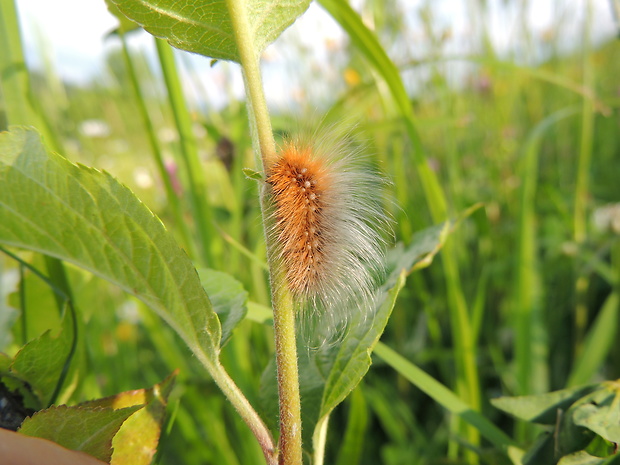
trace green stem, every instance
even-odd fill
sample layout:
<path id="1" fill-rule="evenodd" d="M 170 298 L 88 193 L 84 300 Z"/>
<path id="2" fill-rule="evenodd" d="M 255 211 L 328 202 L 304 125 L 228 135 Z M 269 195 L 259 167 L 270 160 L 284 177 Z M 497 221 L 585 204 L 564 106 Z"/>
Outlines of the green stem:
<path id="1" fill-rule="evenodd" d="M 216 238 L 212 221 L 212 211 L 207 199 L 206 183 L 198 154 L 197 143 L 192 131 L 192 123 L 183 93 L 176 67 L 172 48 L 168 43 L 160 39 L 155 39 L 156 46 L 164 77 L 175 122 L 180 139 L 180 144 L 183 164 L 189 185 L 189 194 L 193 217 L 196 225 L 202 262 L 203 265 L 214 266 L 211 251 L 210 243 Z"/>
<path id="2" fill-rule="evenodd" d="M 67 309 L 71 315 L 72 338 L 68 354 L 57 381 L 55 389 L 51 396 L 47 406 L 52 405 L 56 401 L 64 383 L 77 348 L 78 328 L 77 316 L 73 303 L 72 291 L 62 261 L 52 257 L 45 256 L 45 260 L 48 271 L 49 277 L 45 275 L 35 267 L 21 259 L 19 256 L 0 246 L 0 251 L 18 262 L 20 267 L 20 296 L 22 311 L 23 325 L 26 326 L 25 303 L 25 295 L 21 295 L 25 285 L 23 269 L 26 268 L 45 283 L 52 291 L 58 307 L 61 319 L 65 317 L 64 313 Z M 24 338 L 27 343 L 27 336 L 24 331 Z"/>
<path id="3" fill-rule="evenodd" d="M 127 68 L 127 72 L 134 92 L 138 110 L 142 119 L 147 137 L 151 147 L 152 155 L 165 188 L 167 201 L 179 230 L 185 247 L 192 259 L 197 259 L 196 255 L 195 244 L 191 237 L 187 224 L 184 220 L 178 196 L 174 190 L 170 176 L 165 166 L 164 160 L 160 146 L 142 94 L 131 56 L 130 56 L 125 35 L 122 31 L 119 31 L 119 36 L 121 40 L 124 60 Z"/>
<path id="4" fill-rule="evenodd" d="M 592 147 L 594 120 L 593 111 L 594 107 L 591 99 L 583 98 L 582 111 L 580 146 L 575 190 L 574 209 L 574 239 L 577 244 L 583 244 L 587 236 L 587 204 L 589 193 L 589 179 L 592 154 Z M 582 348 L 588 321 L 588 310 L 586 302 L 586 294 L 589 287 L 589 279 L 581 270 L 577 269 L 575 287 L 575 313 L 574 317 L 575 335 L 575 356 L 578 356 Z M 588 2 L 587 9 L 587 16 L 583 33 L 582 67 L 583 71 L 583 89 L 593 89 L 594 73 L 590 58 L 590 45 L 589 41 L 592 17 L 592 6 Z"/>
<path id="5" fill-rule="evenodd" d="M 262 450 L 268 465 L 277 465 L 277 452 L 274 446 L 274 442 L 269 430 L 243 394 L 220 364 L 212 365 L 210 361 L 204 360 L 203 363 L 209 367 L 209 371 L 216 383 L 234 407 L 255 436 Z"/>
<path id="6" fill-rule="evenodd" d="M 3 98 L 5 111 L 10 124 L 35 124 L 36 115 L 30 106 L 30 88 L 28 71 L 23 54 L 15 1 L 4 1 L 0 1 L 0 45 L 2 52 L 0 56 L 0 88 Z"/>
<path id="7" fill-rule="evenodd" d="M 279 403 L 280 437 L 279 444 L 280 454 L 279 465 L 302 465 L 301 408 L 298 374 L 298 366 L 295 327 L 295 316 L 292 297 L 287 287 L 274 281 L 282 281 L 281 277 L 273 274 L 274 270 L 272 267 L 272 293 L 274 312 L 274 326 Z"/>
<path id="8" fill-rule="evenodd" d="M 329 415 L 325 415 L 320 419 L 315 428 L 312 440 L 313 442 L 313 448 L 314 458 L 313 465 L 324 465 L 325 453 L 325 447 L 326 443 L 328 426 L 329 422 Z"/>
<path id="9" fill-rule="evenodd" d="M 236 42 L 239 52 L 248 102 L 248 111 L 253 131 L 253 142 L 258 146 L 262 164 L 262 169 L 266 170 L 268 158 L 276 154 L 276 148 L 261 79 L 259 60 L 253 45 L 254 41 L 251 33 L 251 29 L 244 2 L 233 0 L 226 0 L 233 27 Z"/>
<path id="10" fill-rule="evenodd" d="M 22 325 L 21 331 L 22 335 L 22 345 L 25 345 L 28 341 L 28 330 L 26 298 L 26 286 L 24 265 L 20 263 L 19 268 L 19 273 L 20 277 L 18 290 L 19 294 L 20 310 Z"/>
<path id="11" fill-rule="evenodd" d="M 36 127 L 49 145 L 51 141 L 54 151 L 59 149 L 56 141 L 41 115 L 34 108 L 29 72 L 24 58 L 16 6 L 13 0 L 1 0 L 0 5 L 0 51 L 0 93 L 3 98 L 3 105 L 9 125 L 31 125 Z"/>
<path id="12" fill-rule="evenodd" d="M 284 465 L 302 465 L 301 411 L 293 299 L 287 286 L 285 278 L 274 252 L 273 242 L 269 239 L 266 190 L 261 189 L 261 207 L 263 215 L 264 229 L 267 240 L 267 253 L 271 279 L 272 298 L 274 317 L 274 330 L 276 349 L 276 358 L 279 399 L 280 437 L 279 444 L 279 464 Z M 262 84 L 258 56 L 254 47 L 250 24 L 244 2 L 233 0 L 226 0 L 238 49 L 245 82 L 255 153 L 259 153 L 263 171 L 268 167 L 269 159 L 277 153 Z"/>

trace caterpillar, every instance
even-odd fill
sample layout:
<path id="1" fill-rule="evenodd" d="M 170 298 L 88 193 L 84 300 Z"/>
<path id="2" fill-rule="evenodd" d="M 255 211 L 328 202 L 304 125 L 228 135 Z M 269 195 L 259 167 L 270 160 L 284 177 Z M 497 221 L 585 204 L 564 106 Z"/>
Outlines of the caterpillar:
<path id="1" fill-rule="evenodd" d="M 321 127 L 315 132 L 286 140 L 277 155 L 268 160 L 266 179 L 271 204 L 269 238 L 273 242 L 279 264 L 284 267 L 287 284 L 301 311 L 317 316 L 323 334 L 332 334 L 343 328 L 351 318 L 354 311 L 368 313 L 373 310 L 372 301 L 378 280 L 384 272 L 385 239 L 391 228 L 391 220 L 384 207 L 383 193 L 387 181 L 371 166 L 362 146 L 355 146 L 349 129 L 337 126 L 329 128 Z"/>

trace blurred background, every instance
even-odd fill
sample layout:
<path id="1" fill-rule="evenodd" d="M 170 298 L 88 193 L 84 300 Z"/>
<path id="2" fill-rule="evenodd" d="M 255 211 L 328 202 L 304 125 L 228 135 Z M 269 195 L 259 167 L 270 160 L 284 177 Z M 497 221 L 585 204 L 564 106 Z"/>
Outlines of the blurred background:
<path id="1" fill-rule="evenodd" d="M 413 105 L 418 141 L 412 139 L 382 79 L 331 16 L 315 2 L 263 55 L 263 80 L 277 134 L 293 132 L 299 121 L 325 114 L 329 122 L 356 115 L 359 130 L 392 183 L 390 195 L 397 199 L 395 240 L 408 243 L 415 232 L 434 224 L 413 160 L 419 143 L 442 186 L 452 217 L 480 201 L 483 205 L 462 223 L 435 264 L 409 278 L 381 340 L 459 394 L 526 449 L 540 430 L 514 421 L 492 408 L 487 400 L 500 395 L 525 395 L 620 377 L 619 313 L 620 269 L 620 80 L 619 2 L 612 0 L 446 0 L 442 1 L 366 0 L 351 3 L 366 25 L 373 30 L 398 69 Z M 174 50 L 171 66 L 152 37 L 140 29 L 121 36 L 113 32 L 118 25 L 102 0 L 61 1 L 17 0 L 21 31 L 34 102 L 53 135 L 54 145 L 66 158 L 109 171 L 132 189 L 167 225 L 197 264 L 230 273 L 248 289 L 250 302 L 269 306 L 268 282 L 263 268 L 264 248 L 255 183 L 246 179 L 241 170 L 254 164 L 239 66 Z M 262 454 L 250 433 L 173 332 L 138 302 L 101 280 L 72 268 L 71 280 L 85 325 L 84 378 L 70 400 L 77 401 L 155 384 L 176 368 L 182 368 L 156 464 L 263 464 Z M 331 418 L 328 464 L 421 464 L 506 463 L 487 444 L 377 358 L 367 377 Z M 245 320 L 223 351 L 224 364 L 254 405 L 258 405 L 261 374 L 273 351 L 270 327 Z M 19 346 L 17 286 L 20 278 L 15 262 L 1 256 L 0 349 L 12 354 Z M 28 302 L 41 311 L 29 314 L 32 335 L 60 325 L 58 319 L 44 312 L 54 297 L 36 277 L 26 274 Z M 191 142 L 181 138 L 171 83 L 162 71 L 166 66 L 178 73 Z M 184 150 L 196 150 L 202 171 L 197 185 L 183 162 Z M 201 226 L 190 206 L 195 195 L 205 198 L 209 221 Z M 162 183 L 162 165 L 171 178 L 171 187 Z M 34 265 L 43 263 L 40 257 L 27 255 Z M 0 105 L 0 128 L 6 126 Z"/>

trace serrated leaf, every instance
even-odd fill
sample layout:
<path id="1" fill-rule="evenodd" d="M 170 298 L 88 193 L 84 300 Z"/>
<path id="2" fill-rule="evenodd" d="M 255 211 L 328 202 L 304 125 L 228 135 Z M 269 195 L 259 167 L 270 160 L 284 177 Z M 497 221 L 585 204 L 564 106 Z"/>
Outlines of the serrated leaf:
<path id="1" fill-rule="evenodd" d="M 25 435 L 48 439 L 68 449 L 85 452 L 108 463 L 112 455 L 112 440 L 124 421 L 137 410 L 140 406 L 129 407 L 115 410 L 111 408 L 90 408 L 80 407 L 54 406 L 36 413 L 31 417 L 25 420 L 18 432 Z"/>
<path id="2" fill-rule="evenodd" d="M 214 310 L 217 314 L 221 322 L 222 329 L 221 346 L 224 346 L 231 336 L 233 331 L 238 324 L 244 319 L 247 312 L 247 304 L 248 294 L 241 283 L 230 275 L 226 273 L 210 269 L 199 269 L 198 273 L 203 286 L 208 295 Z"/>
<path id="3" fill-rule="evenodd" d="M 599 388 L 599 385 L 591 385 L 555 391 L 543 394 L 527 396 L 502 397 L 491 399 L 491 404 L 497 408 L 518 418 L 531 422 L 549 425 L 555 425 L 557 420 L 558 410 L 566 411 L 577 400 Z"/>
<path id="4" fill-rule="evenodd" d="M 447 221 L 415 233 L 409 245 L 403 250 L 396 246 L 387 256 L 389 274 L 383 285 L 378 289 L 376 297 L 378 308 L 373 318 L 365 318 L 353 323 L 352 328 L 345 336 L 336 353 L 322 354 L 317 358 L 321 371 L 328 374 L 323 394 L 317 423 L 331 412 L 356 387 L 371 366 L 371 354 L 386 326 L 399 293 L 403 286 L 407 275 L 412 272 L 430 264 L 445 242 L 455 226 L 479 207 L 475 206 L 466 211 L 454 221 Z"/>
<path id="5" fill-rule="evenodd" d="M 302 341 L 298 340 L 298 359 L 303 428 L 302 430 L 304 446 L 310 446 L 315 425 L 347 396 L 355 388 L 370 366 L 372 348 L 382 333 L 399 291 L 404 283 L 405 276 L 403 272 L 400 278 L 389 291 L 382 305 L 369 320 L 367 325 L 356 325 L 346 334 L 342 342 L 335 346 L 322 347 L 317 350 L 311 350 L 304 346 Z M 261 404 L 270 427 L 275 429 L 278 409 L 278 398 L 275 380 L 276 366 L 273 356 L 263 374 L 261 381 Z"/>
<path id="6" fill-rule="evenodd" d="M 226 0 L 211 0 L 207 2 L 200 2 L 185 0 L 111 0 L 123 14 L 137 23 L 154 36 L 166 39 L 174 47 L 217 59 L 241 61 L 233 33 L 233 29 Z M 248 40 L 255 48 L 258 55 L 302 14 L 310 4 L 310 0 L 247 0 L 235 3 L 237 8 L 245 8 L 250 25 L 250 30 L 246 31 Z"/>
<path id="7" fill-rule="evenodd" d="M 126 291 L 136 296 L 154 310 L 177 332 L 207 369 L 216 370 L 221 333 L 219 321 L 213 310 L 192 263 L 157 217 L 135 197 L 132 192 L 107 173 L 72 163 L 57 154 L 49 153 L 42 144 L 39 136 L 32 128 L 15 128 L 0 135 L 0 243 L 36 251 L 70 262 L 116 284 Z"/>

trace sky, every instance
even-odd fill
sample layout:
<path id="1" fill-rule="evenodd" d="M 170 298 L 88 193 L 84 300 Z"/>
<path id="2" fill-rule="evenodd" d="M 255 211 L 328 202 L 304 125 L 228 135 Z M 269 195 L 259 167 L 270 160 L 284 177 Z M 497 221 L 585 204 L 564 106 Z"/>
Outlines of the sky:
<path id="1" fill-rule="evenodd" d="M 30 67 L 41 68 L 44 56 L 58 74 L 66 80 L 76 83 L 85 83 L 102 72 L 104 54 L 112 48 L 119 46 L 115 38 L 104 38 L 116 25 L 116 20 L 107 10 L 104 0 L 16 0 L 19 13 L 27 61 Z M 281 39 L 267 49 L 265 56 L 267 64 L 264 68 L 267 95 L 274 95 L 273 104 L 278 105 L 290 99 L 290 95 L 283 95 L 282 88 L 294 93 L 302 91 L 299 73 L 313 72 L 329 79 L 331 54 L 346 42 L 346 37 L 337 24 L 317 5 L 313 3 L 307 13 L 294 25 L 286 31 Z M 578 44 L 586 13 L 586 3 L 591 3 L 594 40 L 601 41 L 614 36 L 618 28 L 612 13 L 612 0 L 530 0 L 527 21 L 534 38 L 543 42 L 544 34 L 555 33 L 558 42 L 569 50 Z M 387 51 L 395 61 L 423 57 L 425 53 L 424 39 L 418 13 L 421 5 L 432 4 L 434 9 L 433 25 L 436 30 L 450 31 L 450 37 L 446 44 L 445 53 L 462 54 L 471 34 L 471 29 L 480 25 L 470 24 L 466 8 L 476 3 L 466 0 L 399 0 L 398 5 L 403 11 L 410 35 L 402 38 L 400 45 Z M 485 21 L 497 49 L 509 54 L 519 47 L 514 33 L 523 29 L 516 21 L 515 11 L 521 0 L 489 0 L 489 14 Z M 211 70 L 208 59 L 192 55 L 193 66 L 205 81 L 207 90 L 212 89 L 210 98 L 220 106 L 225 98 L 219 88 L 224 81 L 232 93 L 239 97 L 243 92 L 240 74 L 234 65 L 225 64 Z M 152 40 L 146 32 L 131 38 L 131 46 L 143 49 L 147 55 L 154 55 Z M 312 59 L 320 69 L 310 70 L 298 61 L 299 46 L 305 47 Z M 559 19 L 563 25 L 562 30 L 554 31 Z M 362 0 L 352 0 L 353 6 L 358 7 Z"/>

